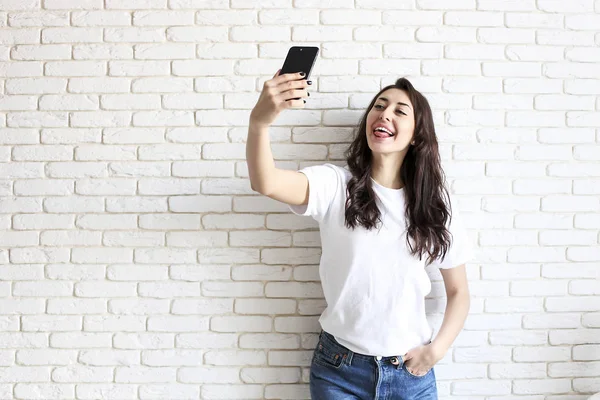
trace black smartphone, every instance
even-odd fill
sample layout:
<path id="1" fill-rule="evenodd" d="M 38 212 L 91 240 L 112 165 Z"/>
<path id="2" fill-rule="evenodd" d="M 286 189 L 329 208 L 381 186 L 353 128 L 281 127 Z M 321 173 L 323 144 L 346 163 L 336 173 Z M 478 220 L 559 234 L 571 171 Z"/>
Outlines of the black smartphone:
<path id="1" fill-rule="evenodd" d="M 307 75 L 302 79 L 308 79 L 316 60 L 319 51 L 319 47 L 301 46 L 292 46 L 289 50 L 281 70 L 280 74 L 303 72 Z"/>

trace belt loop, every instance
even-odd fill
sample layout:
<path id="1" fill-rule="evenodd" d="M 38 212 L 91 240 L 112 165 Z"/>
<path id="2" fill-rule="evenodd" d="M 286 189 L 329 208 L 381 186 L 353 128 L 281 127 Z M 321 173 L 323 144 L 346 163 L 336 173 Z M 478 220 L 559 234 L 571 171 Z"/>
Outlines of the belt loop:
<path id="1" fill-rule="evenodd" d="M 354 353 L 350 350 L 348 349 L 347 353 L 346 362 L 348 366 L 350 366 L 352 365 L 352 361 Z"/>

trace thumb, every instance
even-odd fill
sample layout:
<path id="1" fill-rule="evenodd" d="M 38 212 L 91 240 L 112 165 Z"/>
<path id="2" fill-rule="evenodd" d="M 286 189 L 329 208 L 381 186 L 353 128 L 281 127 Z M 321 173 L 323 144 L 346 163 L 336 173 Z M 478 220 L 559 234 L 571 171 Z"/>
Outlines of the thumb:
<path id="1" fill-rule="evenodd" d="M 410 352 L 405 353 L 403 357 L 403 358 L 405 362 L 413 358 L 413 356 L 412 351 L 408 351 Z"/>

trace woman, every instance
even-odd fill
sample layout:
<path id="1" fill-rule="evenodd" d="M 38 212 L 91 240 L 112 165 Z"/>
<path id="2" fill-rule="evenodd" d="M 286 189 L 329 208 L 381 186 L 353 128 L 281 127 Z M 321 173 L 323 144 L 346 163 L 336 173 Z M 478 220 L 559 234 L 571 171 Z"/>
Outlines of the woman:
<path id="1" fill-rule="evenodd" d="M 464 325 L 470 302 L 464 263 L 470 259 L 471 251 L 464 227 L 446 189 L 430 106 L 426 99 L 404 78 L 383 89 L 373 98 L 361 120 L 357 134 L 346 153 L 348 168 L 342 168 L 328 163 L 293 171 L 275 168 L 269 142 L 268 129 L 283 108 L 303 108 L 310 84 L 299 74 L 279 75 L 279 71 L 267 81 L 251 114 L 247 144 L 247 160 L 252 189 L 287 204 L 294 213 L 313 217 L 319 223 L 322 245 L 322 254 L 319 270 L 327 307 L 319 319 L 322 329 L 311 364 L 310 379 L 311 397 L 316 400 L 375 399 L 429 400 L 438 398 L 433 366 L 444 356 Z M 447 304 L 441 328 L 435 338 L 425 316 L 425 296 L 430 292 L 431 283 L 425 269 L 429 264 L 440 268 L 447 295 Z"/>

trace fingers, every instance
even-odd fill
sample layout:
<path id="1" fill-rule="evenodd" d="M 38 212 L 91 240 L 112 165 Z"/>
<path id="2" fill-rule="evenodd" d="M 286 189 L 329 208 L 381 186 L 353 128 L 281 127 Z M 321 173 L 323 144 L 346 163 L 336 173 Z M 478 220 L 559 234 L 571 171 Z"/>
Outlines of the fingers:
<path id="1" fill-rule="evenodd" d="M 295 90 L 291 90 L 281 93 L 281 98 L 284 100 L 288 100 L 298 98 L 305 98 L 309 96 L 307 90 L 301 89 L 302 90 L 296 89 Z"/>
<path id="2" fill-rule="evenodd" d="M 414 366 L 411 364 L 404 364 L 406 365 L 406 369 L 412 374 L 418 376 L 422 376 L 426 374 L 429 370 L 429 368 L 425 368 L 421 366 Z"/>
<path id="3" fill-rule="evenodd" d="M 304 80 L 305 75 L 304 75 L 300 72 L 296 73 L 289 73 L 281 75 L 274 79 L 276 85 L 287 82 L 292 81 Z"/>
<path id="4" fill-rule="evenodd" d="M 297 100 L 288 100 L 284 102 L 285 104 L 285 108 L 305 108 L 305 101 L 301 99 Z"/>
<path id="5" fill-rule="evenodd" d="M 298 89 L 304 89 L 308 87 L 309 86 L 307 81 L 303 79 L 299 80 L 295 80 L 287 81 L 281 83 L 277 85 L 274 89 L 277 94 L 280 94 L 288 91 L 292 91 Z"/>
<path id="6" fill-rule="evenodd" d="M 295 74 L 286 74 L 284 75 L 280 75 L 273 79 L 265 81 L 263 91 L 269 95 L 276 96 L 287 91 L 298 89 L 306 89 L 309 85 L 308 81 L 304 79 L 289 80 L 285 77 L 288 75 L 297 75 Z M 278 85 L 277 82 L 281 82 Z M 285 79 L 281 81 L 280 79 Z"/>
<path id="7" fill-rule="evenodd" d="M 280 74 L 281 70 L 282 69 L 278 69 L 276 73 L 275 74 L 272 79 L 274 79 Z"/>

